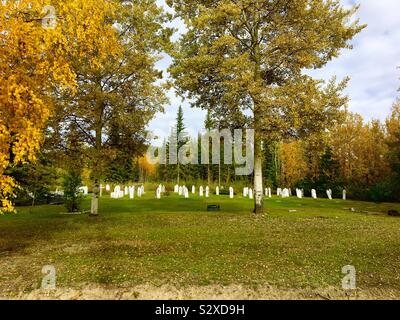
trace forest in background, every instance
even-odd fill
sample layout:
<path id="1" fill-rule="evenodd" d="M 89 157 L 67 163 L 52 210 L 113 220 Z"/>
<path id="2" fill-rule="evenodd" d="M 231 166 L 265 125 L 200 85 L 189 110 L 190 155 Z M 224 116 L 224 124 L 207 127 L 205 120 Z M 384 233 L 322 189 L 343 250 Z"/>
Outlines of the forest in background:
<path id="1" fill-rule="evenodd" d="M 340 198 L 343 190 L 346 189 L 349 199 L 364 200 L 377 202 L 400 201 L 400 100 L 393 105 L 391 116 L 384 122 L 377 120 L 365 123 L 360 115 L 348 112 L 344 115 L 343 120 L 329 131 L 313 135 L 301 140 L 296 139 L 270 143 L 263 141 L 264 166 L 263 171 L 265 187 L 280 188 L 301 188 L 309 195 L 312 189 L 316 189 L 320 197 L 326 197 L 326 189 L 332 189 L 334 196 Z M 118 184 L 163 183 L 171 187 L 176 183 L 192 185 L 224 186 L 226 190 L 232 185 L 238 188 L 252 185 L 252 176 L 235 176 L 235 164 L 229 165 L 223 164 L 223 156 L 221 156 L 221 165 L 195 165 L 191 164 L 185 165 L 162 164 L 152 165 L 144 154 L 148 146 L 142 138 L 135 143 L 141 148 L 127 149 L 121 148 L 118 154 L 104 166 L 104 176 L 101 183 Z M 18 196 L 24 204 L 29 203 L 27 193 L 33 193 L 32 186 L 36 188 L 36 201 L 43 202 L 51 191 L 63 188 L 63 180 L 66 174 L 64 152 L 53 149 L 53 144 L 49 143 L 36 164 L 14 168 L 12 175 L 22 187 Z M 176 126 L 170 130 L 172 139 L 186 130 L 182 108 L 178 109 Z M 91 171 L 83 160 L 80 164 L 81 183 L 90 187 Z M 203 127 L 210 129 L 215 125 L 208 116 Z M 223 142 L 221 140 L 221 154 L 223 154 Z M 198 142 L 199 151 L 202 143 Z M 195 141 L 200 141 L 200 135 Z"/>

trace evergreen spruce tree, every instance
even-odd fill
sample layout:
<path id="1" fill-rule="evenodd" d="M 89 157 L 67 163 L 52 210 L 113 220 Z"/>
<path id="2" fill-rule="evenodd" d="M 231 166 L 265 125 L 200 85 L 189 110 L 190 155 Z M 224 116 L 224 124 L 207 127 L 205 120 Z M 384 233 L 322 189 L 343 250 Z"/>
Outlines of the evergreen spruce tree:
<path id="1" fill-rule="evenodd" d="M 185 130 L 184 119 L 182 106 L 179 106 L 176 121 L 176 126 L 172 133 L 174 138 L 177 143 L 177 155 L 179 155 L 179 150 L 187 143 L 188 139 L 186 135 Z M 185 173 L 185 168 L 180 163 L 179 159 L 178 158 L 177 167 L 177 184 L 179 185 L 181 181 L 181 178 L 184 177 Z"/>

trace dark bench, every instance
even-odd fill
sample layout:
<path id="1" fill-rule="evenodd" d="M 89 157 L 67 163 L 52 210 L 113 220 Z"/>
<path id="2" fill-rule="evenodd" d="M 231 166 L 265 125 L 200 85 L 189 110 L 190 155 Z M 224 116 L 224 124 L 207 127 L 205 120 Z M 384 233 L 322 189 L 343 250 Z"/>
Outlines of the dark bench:
<path id="1" fill-rule="evenodd" d="M 207 210 L 208 211 L 214 212 L 215 211 L 220 211 L 220 206 L 218 205 L 208 205 Z"/>

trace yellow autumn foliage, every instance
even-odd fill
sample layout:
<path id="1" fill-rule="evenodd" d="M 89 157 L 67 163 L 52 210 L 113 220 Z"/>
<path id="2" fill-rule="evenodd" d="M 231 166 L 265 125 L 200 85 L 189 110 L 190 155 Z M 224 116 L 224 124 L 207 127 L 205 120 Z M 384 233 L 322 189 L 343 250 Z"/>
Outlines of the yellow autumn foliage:
<path id="1" fill-rule="evenodd" d="M 0 1 L 0 213 L 14 211 L 11 201 L 17 184 L 6 172 L 9 167 L 34 160 L 41 143 L 43 130 L 52 111 L 52 97 L 58 92 L 66 90 L 72 94 L 75 90 L 75 75 L 70 65 L 71 61 L 81 60 L 89 63 L 90 67 L 97 68 L 111 55 L 119 53 L 114 27 L 104 22 L 116 11 L 114 1 L 84 0 L 55 0 L 50 2 L 41 0 Z"/>
<path id="2" fill-rule="evenodd" d="M 280 149 L 281 171 L 281 182 L 284 186 L 293 188 L 297 183 L 306 177 L 307 171 L 307 164 L 305 160 L 304 151 L 302 146 L 301 141 L 291 141 L 286 143 L 283 143 Z"/>

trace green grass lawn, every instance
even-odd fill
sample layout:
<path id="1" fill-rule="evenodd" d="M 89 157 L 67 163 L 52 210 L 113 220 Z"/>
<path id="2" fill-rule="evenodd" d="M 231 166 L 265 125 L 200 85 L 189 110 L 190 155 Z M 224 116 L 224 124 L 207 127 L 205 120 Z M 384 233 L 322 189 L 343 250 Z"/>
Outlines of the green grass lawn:
<path id="1" fill-rule="evenodd" d="M 149 284 L 154 286 L 171 285 L 178 287 L 217 285 L 222 286 L 241 285 L 255 289 L 266 285 L 288 290 L 309 288 L 314 289 L 333 287 L 341 289 L 342 266 L 353 265 L 357 270 L 357 284 L 360 290 L 400 290 L 400 219 L 386 216 L 385 212 L 390 209 L 400 210 L 400 204 L 379 204 L 337 200 L 287 199 L 272 198 L 265 201 L 268 212 L 265 216 L 256 218 L 251 213 L 252 201 L 238 196 L 233 201 L 226 196 L 206 198 L 193 197 L 187 200 L 174 195 L 155 200 L 153 192 L 148 192 L 144 198 L 132 200 L 126 199 L 114 200 L 105 196 L 101 200 L 101 217 L 91 218 L 86 215 L 61 215 L 66 209 L 56 206 L 43 206 L 32 208 L 19 208 L 18 214 L 0 216 L 0 296 L 9 296 L 38 289 L 43 276 L 41 270 L 44 265 L 54 265 L 57 270 L 57 286 L 65 288 L 74 288 L 90 284 L 115 287 Z M 207 204 L 221 204 L 221 212 L 207 213 Z M 355 208 L 357 212 L 351 212 L 348 208 Z"/>

